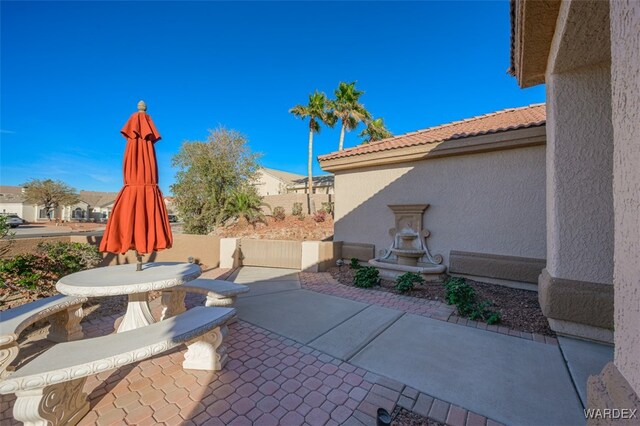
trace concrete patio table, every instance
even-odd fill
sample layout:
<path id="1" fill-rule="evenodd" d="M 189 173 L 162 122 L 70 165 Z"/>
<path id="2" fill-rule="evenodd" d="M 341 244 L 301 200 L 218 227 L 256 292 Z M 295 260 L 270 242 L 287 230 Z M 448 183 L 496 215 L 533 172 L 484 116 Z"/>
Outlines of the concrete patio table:
<path id="1" fill-rule="evenodd" d="M 143 263 L 141 271 L 136 271 L 136 264 L 129 264 L 91 269 L 71 274 L 60 279 L 56 285 L 57 290 L 63 294 L 73 296 L 98 297 L 104 296 L 127 295 L 128 299 L 127 310 L 117 331 L 119 333 L 146 326 L 155 322 L 150 310 L 148 302 L 148 295 L 149 291 L 161 290 L 181 285 L 197 278 L 202 273 L 200 268 L 197 264 L 170 262 Z"/>

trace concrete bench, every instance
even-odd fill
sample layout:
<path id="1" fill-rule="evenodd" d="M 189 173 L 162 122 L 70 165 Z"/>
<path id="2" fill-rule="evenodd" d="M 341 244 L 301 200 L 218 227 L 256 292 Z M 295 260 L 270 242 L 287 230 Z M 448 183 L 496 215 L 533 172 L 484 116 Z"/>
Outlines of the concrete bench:
<path id="1" fill-rule="evenodd" d="M 188 347 L 182 368 L 215 371 L 222 369 L 227 359 L 226 349 L 222 344 L 227 332 L 226 323 L 235 313 L 234 308 L 219 308 L 197 307 L 178 316 L 140 328 L 112 335 L 57 344 L 0 382 L 0 394 L 15 393 L 17 398 L 13 410 L 14 418 L 28 425 L 74 425 L 86 415 L 90 407 L 83 389 L 87 376 L 114 369 L 146 359 L 162 353 L 183 343 Z"/>
<path id="2" fill-rule="evenodd" d="M 19 351 L 17 341 L 20 333 L 36 322 L 45 319 L 51 323 L 47 339 L 57 342 L 79 340 L 84 337 L 80 323 L 83 317 L 82 304 L 88 300 L 84 297 L 74 297 L 62 295 L 57 295 L 25 304 L 18 307 L 0 312 L 0 378 L 6 377 L 11 371 L 10 365 L 17 356 Z"/>
<path id="3" fill-rule="evenodd" d="M 201 294 L 206 296 L 205 306 L 210 307 L 226 307 L 233 306 L 238 296 L 249 291 L 249 287 L 244 285 L 236 284 L 228 281 L 211 279 L 196 279 L 183 285 L 169 288 L 162 292 L 161 302 L 163 309 L 161 319 L 162 320 L 184 312 L 186 308 L 184 301 L 187 292 Z"/>

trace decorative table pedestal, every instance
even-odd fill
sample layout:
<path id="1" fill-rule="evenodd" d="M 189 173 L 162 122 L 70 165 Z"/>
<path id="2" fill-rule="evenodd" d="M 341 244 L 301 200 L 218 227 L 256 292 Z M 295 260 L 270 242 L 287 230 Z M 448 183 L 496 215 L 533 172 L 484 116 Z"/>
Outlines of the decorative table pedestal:
<path id="1" fill-rule="evenodd" d="M 130 264 L 98 268 L 83 271 L 66 276 L 60 279 L 56 285 L 57 290 L 64 295 L 92 297 L 123 295 L 128 295 L 127 310 L 117 331 L 119 333 L 145 326 L 155 322 L 150 311 L 148 301 L 148 291 L 161 290 L 181 285 L 197 278 L 202 272 L 198 265 L 188 263 L 158 262 L 156 263 L 146 263 L 142 265 L 142 271 L 136 271 L 136 264 Z"/>

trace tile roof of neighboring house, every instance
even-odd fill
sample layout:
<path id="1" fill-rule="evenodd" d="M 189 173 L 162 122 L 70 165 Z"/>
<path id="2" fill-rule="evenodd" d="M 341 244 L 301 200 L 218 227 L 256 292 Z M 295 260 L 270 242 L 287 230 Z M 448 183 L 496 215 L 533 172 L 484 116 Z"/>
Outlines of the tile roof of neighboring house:
<path id="1" fill-rule="evenodd" d="M 546 121 L 546 111 L 545 104 L 535 104 L 524 107 L 507 109 L 488 114 L 412 132 L 406 134 L 393 137 L 320 156 L 318 160 L 323 161 L 407 147 L 464 138 L 474 136 L 488 134 L 517 129 L 544 125 Z"/>
<path id="2" fill-rule="evenodd" d="M 81 201 L 83 201 L 92 207 L 103 207 L 113 203 L 118 193 L 114 192 L 83 191 L 79 191 L 79 197 Z"/>
<path id="3" fill-rule="evenodd" d="M 291 173 L 273 169 L 266 168 L 262 168 L 263 171 L 268 174 L 284 182 L 285 183 L 290 184 L 297 180 L 304 178 L 304 176 L 302 175 Z"/>
<path id="4" fill-rule="evenodd" d="M 312 176 L 314 186 L 334 186 L 334 175 L 328 174 L 328 175 Z M 296 180 L 292 182 L 294 186 L 306 186 L 309 177 L 304 177 L 304 178 Z"/>
<path id="5" fill-rule="evenodd" d="M 23 187 L 15 186 L 0 186 L 0 202 L 7 203 L 22 203 L 24 200 L 24 196 L 22 192 Z"/>

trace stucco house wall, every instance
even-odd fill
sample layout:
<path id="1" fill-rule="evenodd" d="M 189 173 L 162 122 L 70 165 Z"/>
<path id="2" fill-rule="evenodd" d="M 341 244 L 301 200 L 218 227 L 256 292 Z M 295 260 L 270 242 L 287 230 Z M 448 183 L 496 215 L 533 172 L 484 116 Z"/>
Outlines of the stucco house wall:
<path id="1" fill-rule="evenodd" d="M 615 306 L 615 365 L 633 388 L 637 396 L 640 395 L 640 263 L 638 259 L 640 252 L 640 39 L 640 1 L 611 1 L 610 6 L 611 46 L 611 62 L 612 118 L 614 137 L 614 168 L 613 179 L 615 218 L 614 278 L 615 286 L 614 300 Z"/>
<path id="2" fill-rule="evenodd" d="M 281 180 L 267 173 L 263 170 L 259 170 L 257 173 L 256 180 L 254 185 L 257 191 L 260 196 L 275 195 L 283 193 L 285 186 Z"/>
<path id="3" fill-rule="evenodd" d="M 530 147 L 433 159 L 394 165 L 380 166 L 335 172 L 335 241 L 375 244 L 376 254 L 390 246 L 391 240 L 388 230 L 394 226 L 394 216 L 387 204 L 430 204 L 424 215 L 424 225 L 432 234 L 427 240 L 431 254 L 441 254 L 447 267 L 451 250 L 544 259 L 546 254 L 545 221 L 545 146 Z"/>

